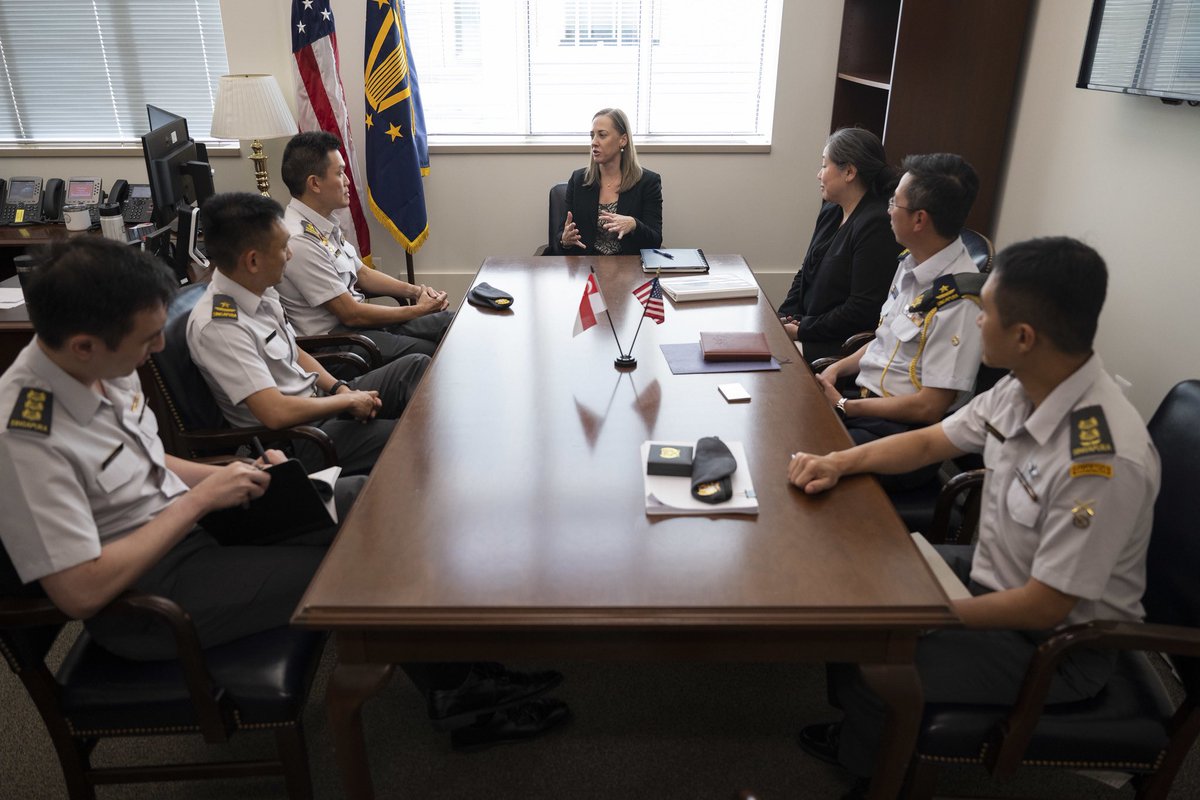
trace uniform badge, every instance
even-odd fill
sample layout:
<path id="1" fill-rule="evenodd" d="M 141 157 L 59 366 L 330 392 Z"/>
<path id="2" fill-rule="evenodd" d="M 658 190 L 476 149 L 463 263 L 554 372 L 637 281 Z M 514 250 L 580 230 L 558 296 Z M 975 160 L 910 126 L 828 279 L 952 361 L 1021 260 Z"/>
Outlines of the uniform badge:
<path id="1" fill-rule="evenodd" d="M 211 319 L 225 319 L 237 321 L 238 317 L 238 308 L 235 301 L 232 296 L 221 294 L 215 294 L 213 300 Z"/>
<path id="2" fill-rule="evenodd" d="M 1090 500 L 1081 502 L 1077 500 L 1071 511 L 1074 526 L 1083 529 L 1089 527 L 1092 518 L 1094 517 L 1095 513 L 1091 505 L 1094 501 Z"/>
<path id="3" fill-rule="evenodd" d="M 1071 465 L 1069 472 L 1071 478 L 1086 476 L 1096 476 L 1111 479 L 1113 475 L 1113 468 L 1111 464 L 1098 462 L 1086 462 Z"/>
<path id="4" fill-rule="evenodd" d="M 512 301 L 507 298 L 498 298 L 493 301 L 496 305 L 505 306 L 509 305 Z"/>
<path id="5" fill-rule="evenodd" d="M 721 486 L 720 481 L 715 481 L 701 484 L 694 489 L 697 496 L 706 497 L 714 495 L 721 491 Z"/>
<path id="6" fill-rule="evenodd" d="M 960 338 L 956 335 L 951 336 L 951 342 L 952 346 L 958 346 L 960 343 Z"/>
<path id="7" fill-rule="evenodd" d="M 681 451 L 677 447 L 663 446 L 659 452 L 659 457 L 665 459 L 676 459 L 680 457 Z"/>
<path id="8" fill-rule="evenodd" d="M 1116 451 L 1102 407 L 1096 405 L 1072 411 L 1070 418 L 1071 433 L 1070 442 L 1070 453 L 1072 460 L 1094 456 L 1115 455 Z"/>
<path id="9" fill-rule="evenodd" d="M 48 436 L 51 432 L 53 396 L 51 391 L 26 386 L 20 392 L 7 425 L 9 430 L 24 430 Z"/>

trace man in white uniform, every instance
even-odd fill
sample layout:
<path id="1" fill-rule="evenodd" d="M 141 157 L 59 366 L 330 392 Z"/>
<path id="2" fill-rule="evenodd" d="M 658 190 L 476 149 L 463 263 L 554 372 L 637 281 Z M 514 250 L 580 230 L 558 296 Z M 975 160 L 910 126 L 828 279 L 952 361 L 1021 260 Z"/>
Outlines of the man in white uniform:
<path id="1" fill-rule="evenodd" d="M 1009 369 L 1012 373 L 942 423 L 823 456 L 798 453 L 788 466 L 789 481 L 809 494 L 831 489 L 841 476 L 863 472 L 894 473 L 969 452 L 982 453 L 987 467 L 977 546 L 938 549 L 961 574 L 974 596 L 952 603 L 967 630 L 938 631 L 920 639 L 915 660 L 928 703 L 1009 704 L 1014 703 L 1030 659 L 1046 632 L 1058 625 L 1099 619 L 1140 620 L 1153 507 L 1159 485 L 1159 460 L 1142 420 L 1091 348 L 1108 281 L 1104 262 L 1092 248 L 1069 238 L 1050 238 L 1018 243 L 1001 252 L 983 290 L 980 318 L 984 364 Z M 882 724 L 882 706 L 850 666 L 837 665 L 829 671 L 833 692 L 846 714 L 841 723 L 809 726 L 801 732 L 801 746 L 814 755 L 843 765 L 859 776 L 871 775 Z M 1051 704 L 1093 697 L 1107 682 L 1113 666 L 1112 654 L 1084 649 L 1065 658 L 1048 694 Z"/>

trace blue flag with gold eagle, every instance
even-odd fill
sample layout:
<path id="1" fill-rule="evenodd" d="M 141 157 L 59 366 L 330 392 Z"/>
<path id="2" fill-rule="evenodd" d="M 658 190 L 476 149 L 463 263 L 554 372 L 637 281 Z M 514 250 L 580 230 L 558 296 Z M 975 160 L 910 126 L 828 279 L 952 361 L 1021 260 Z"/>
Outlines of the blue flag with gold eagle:
<path id="1" fill-rule="evenodd" d="M 429 171 L 428 149 L 423 113 L 418 92 L 417 74 L 412 62 L 401 0 L 367 0 L 364 71 L 366 150 L 366 170 L 368 203 L 375 216 L 409 253 L 415 253 L 428 238 L 428 222 L 422 179 Z"/>

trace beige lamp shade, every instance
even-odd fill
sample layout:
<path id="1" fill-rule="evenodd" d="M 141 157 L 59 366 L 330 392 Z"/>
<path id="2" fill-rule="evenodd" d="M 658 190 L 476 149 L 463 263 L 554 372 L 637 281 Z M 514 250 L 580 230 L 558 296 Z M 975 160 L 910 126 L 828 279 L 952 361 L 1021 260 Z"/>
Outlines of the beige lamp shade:
<path id="1" fill-rule="evenodd" d="M 251 155 L 257 186 L 261 194 L 269 196 L 269 178 L 261 140 L 295 135 L 297 126 L 274 75 L 261 74 L 221 75 L 218 84 L 211 129 L 211 136 L 225 139 L 252 140 Z"/>
<path id="2" fill-rule="evenodd" d="M 218 85 L 210 134 L 216 138 L 245 140 L 275 138 L 294 135 L 297 131 L 297 125 L 275 77 L 267 74 L 242 74 L 220 76 Z"/>

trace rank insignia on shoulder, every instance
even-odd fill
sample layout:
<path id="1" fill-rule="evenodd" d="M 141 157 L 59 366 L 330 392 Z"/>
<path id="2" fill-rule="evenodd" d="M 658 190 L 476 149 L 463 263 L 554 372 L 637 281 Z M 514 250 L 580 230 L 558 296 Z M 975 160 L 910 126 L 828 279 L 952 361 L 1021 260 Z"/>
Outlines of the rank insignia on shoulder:
<path id="1" fill-rule="evenodd" d="M 1101 455 L 1115 455 L 1116 451 L 1102 407 L 1097 405 L 1074 410 L 1070 417 L 1071 434 L 1070 439 L 1070 453 L 1072 460 Z"/>
<path id="2" fill-rule="evenodd" d="M 1077 501 L 1075 505 L 1071 510 L 1074 526 L 1081 529 L 1089 527 L 1092 519 L 1095 515 L 1095 511 L 1092 507 L 1093 500 L 1083 501 Z"/>
<path id="3" fill-rule="evenodd" d="M 232 296 L 221 294 L 215 294 L 213 300 L 211 319 L 219 319 L 238 320 L 238 309 L 236 302 Z"/>
<path id="4" fill-rule="evenodd" d="M 7 425 L 9 430 L 22 430 L 47 435 L 51 433 L 53 398 L 51 391 L 26 386 L 20 392 Z"/>
<path id="5" fill-rule="evenodd" d="M 1085 462 L 1071 465 L 1069 472 L 1071 478 L 1086 476 L 1096 476 L 1111 479 L 1113 475 L 1113 468 L 1111 464 L 1099 462 Z"/>

